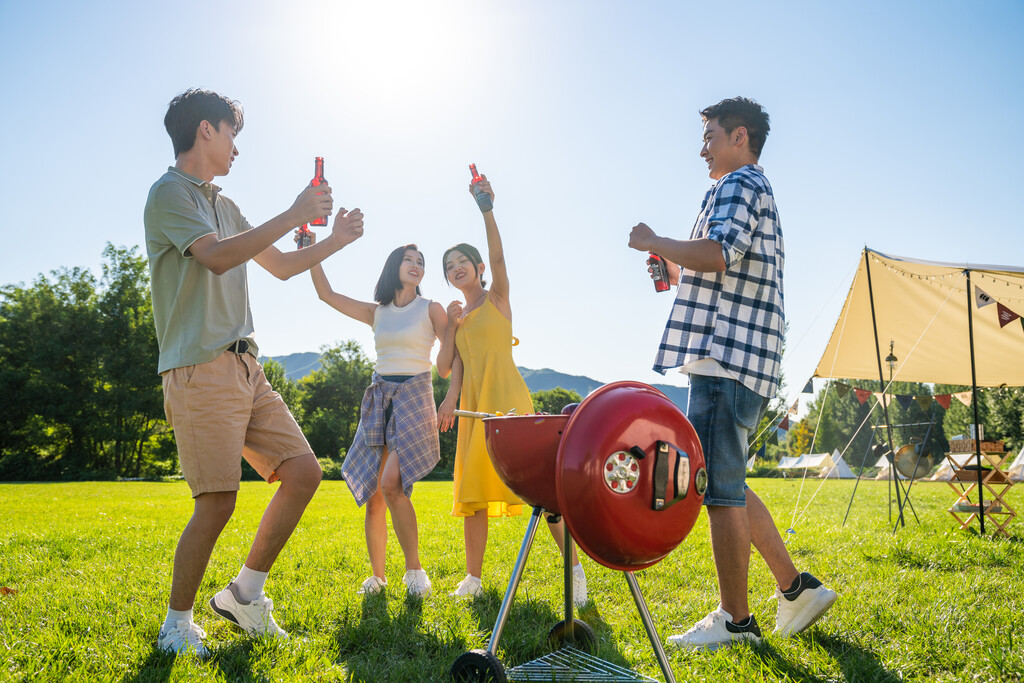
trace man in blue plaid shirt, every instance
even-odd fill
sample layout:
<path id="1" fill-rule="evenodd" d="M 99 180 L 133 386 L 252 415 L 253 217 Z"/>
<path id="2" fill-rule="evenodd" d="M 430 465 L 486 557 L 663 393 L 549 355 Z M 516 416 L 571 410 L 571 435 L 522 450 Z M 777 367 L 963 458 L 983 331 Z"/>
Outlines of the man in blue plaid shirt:
<path id="1" fill-rule="evenodd" d="M 784 245 L 772 190 L 758 162 L 769 128 L 769 116 L 759 104 L 747 98 L 731 98 L 702 110 L 704 143 L 700 153 L 715 183 L 707 192 L 688 241 L 662 237 L 642 222 L 631 229 L 629 247 L 658 254 L 668 262 L 670 283 L 680 285 L 653 368 L 661 373 L 677 368 L 690 375 L 689 417 L 703 445 L 709 481 L 705 499 L 722 604 L 687 632 L 668 638 L 671 645 L 696 649 L 713 649 L 741 640 L 760 641 L 761 632 L 746 602 L 751 542 L 764 558 L 778 583 L 776 632 L 786 637 L 810 627 L 834 602 L 837 595 L 810 574 L 797 572 L 766 506 L 745 484 L 748 440 L 758 425 L 770 398 L 777 392 L 784 331 L 783 288 Z"/>

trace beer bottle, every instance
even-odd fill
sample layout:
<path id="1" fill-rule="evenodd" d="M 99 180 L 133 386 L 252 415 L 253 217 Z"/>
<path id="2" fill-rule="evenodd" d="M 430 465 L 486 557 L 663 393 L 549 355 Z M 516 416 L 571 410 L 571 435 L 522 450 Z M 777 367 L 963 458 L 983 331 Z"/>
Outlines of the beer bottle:
<path id="1" fill-rule="evenodd" d="M 301 249 L 305 247 L 309 247 L 311 244 L 311 238 L 310 231 L 306 223 L 299 227 L 300 234 L 297 244 L 297 249 Z"/>
<path id="2" fill-rule="evenodd" d="M 481 188 L 478 184 L 482 179 L 477 170 L 475 164 L 468 165 L 472 175 L 472 187 L 474 196 L 479 207 L 482 213 L 490 212 L 493 208 L 493 203 L 490 195 Z"/>
<path id="3" fill-rule="evenodd" d="M 315 157 L 315 173 L 311 183 L 313 187 L 323 184 L 327 184 L 327 181 L 324 176 L 324 157 Z M 314 226 L 328 226 L 328 217 L 325 215 L 310 222 L 309 225 Z"/>
<path id="4" fill-rule="evenodd" d="M 666 264 L 663 258 L 653 252 L 649 252 L 649 257 L 646 262 L 650 267 L 651 276 L 654 282 L 656 292 L 663 292 L 670 289 L 668 269 Z"/>

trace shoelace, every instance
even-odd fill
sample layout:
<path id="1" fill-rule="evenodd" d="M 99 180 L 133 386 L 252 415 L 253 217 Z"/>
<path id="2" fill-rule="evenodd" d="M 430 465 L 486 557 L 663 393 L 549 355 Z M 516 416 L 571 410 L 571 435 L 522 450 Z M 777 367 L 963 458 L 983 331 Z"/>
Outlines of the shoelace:
<path id="1" fill-rule="evenodd" d="M 199 639 L 206 638 L 206 633 L 198 624 L 192 623 L 184 626 L 176 626 L 166 633 L 167 636 L 184 636 L 186 642 L 192 642 L 189 636 L 198 635 Z"/>

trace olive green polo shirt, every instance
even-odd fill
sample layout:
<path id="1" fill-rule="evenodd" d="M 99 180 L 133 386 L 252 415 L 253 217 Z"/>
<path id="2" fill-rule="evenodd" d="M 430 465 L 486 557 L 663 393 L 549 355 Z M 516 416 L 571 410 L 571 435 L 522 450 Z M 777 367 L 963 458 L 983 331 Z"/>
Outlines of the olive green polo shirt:
<path id="1" fill-rule="evenodd" d="M 232 200 L 219 194 L 221 188 L 169 166 L 167 172 L 151 187 L 144 213 L 146 244 L 149 261 L 154 318 L 159 349 L 158 372 L 212 361 L 237 339 L 251 338 L 254 329 L 249 301 L 246 265 L 242 264 L 218 276 L 197 261 L 188 250 L 192 244 L 204 235 L 215 234 L 222 240 L 252 228 Z M 256 356 L 257 350 L 253 343 L 249 350 Z"/>

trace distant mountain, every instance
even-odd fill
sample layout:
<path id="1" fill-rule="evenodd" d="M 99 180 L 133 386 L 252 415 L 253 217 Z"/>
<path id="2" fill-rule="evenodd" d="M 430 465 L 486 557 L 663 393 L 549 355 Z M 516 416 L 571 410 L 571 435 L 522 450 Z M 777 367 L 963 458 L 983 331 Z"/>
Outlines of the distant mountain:
<path id="1" fill-rule="evenodd" d="M 597 388 L 604 384 L 588 377 L 565 374 L 547 368 L 536 370 L 523 367 L 517 367 L 531 392 L 553 389 L 559 387 L 574 391 L 584 397 Z M 286 377 L 293 380 L 297 380 L 320 368 L 320 354 L 313 352 L 303 352 L 273 358 L 284 366 Z M 688 388 L 655 383 L 653 386 L 664 393 L 685 412 L 688 402 Z"/>
<path id="2" fill-rule="evenodd" d="M 523 367 L 517 367 L 531 392 L 543 390 L 548 390 L 558 387 L 574 391 L 584 397 L 594 390 L 600 387 L 603 383 L 588 377 L 564 374 L 550 369 L 543 369 L 535 370 Z M 650 385 L 661 391 L 685 412 L 688 404 L 688 388 L 661 384 Z"/>

